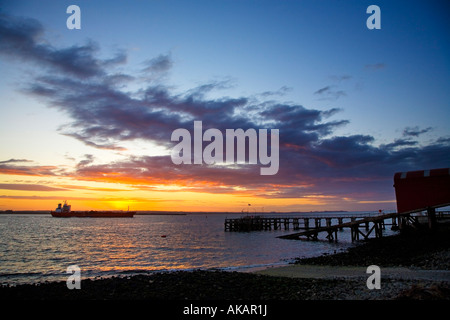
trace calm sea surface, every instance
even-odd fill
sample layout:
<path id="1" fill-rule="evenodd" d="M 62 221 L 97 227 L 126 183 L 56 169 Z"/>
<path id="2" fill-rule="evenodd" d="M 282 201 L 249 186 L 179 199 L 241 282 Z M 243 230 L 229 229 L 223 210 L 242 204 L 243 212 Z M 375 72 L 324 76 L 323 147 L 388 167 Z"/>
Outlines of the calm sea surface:
<path id="1" fill-rule="evenodd" d="M 293 230 L 261 231 L 243 233 L 223 231 L 225 218 L 239 218 L 242 214 L 214 214 L 163 215 L 137 215 L 133 218 L 70 218 L 66 219 L 54 218 L 49 215 L 32 215 L 28 214 L 0 215 L 0 283 L 16 284 L 66 280 L 68 276 L 66 270 L 69 265 L 79 265 L 82 279 L 159 271 L 203 269 L 218 268 L 218 269 L 244 271 L 254 268 L 285 264 L 298 257 L 310 257 L 342 250 L 351 245 L 349 231 L 344 231 L 338 234 L 339 243 L 284 240 L 275 238 L 280 235 L 294 232 Z M 327 216 L 332 213 L 322 213 Z"/>

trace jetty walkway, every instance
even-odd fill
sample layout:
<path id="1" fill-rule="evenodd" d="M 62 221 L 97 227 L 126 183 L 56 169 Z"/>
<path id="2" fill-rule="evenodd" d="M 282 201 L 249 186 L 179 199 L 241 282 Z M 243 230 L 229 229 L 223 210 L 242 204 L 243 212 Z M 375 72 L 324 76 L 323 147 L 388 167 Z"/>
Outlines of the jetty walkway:
<path id="1" fill-rule="evenodd" d="M 372 213 L 351 215 L 347 214 L 337 215 L 333 214 L 327 215 L 328 214 L 287 217 L 273 217 L 251 216 L 243 217 L 235 219 L 225 219 L 225 231 L 242 231 L 246 232 L 251 231 L 274 230 L 288 230 L 292 227 L 293 230 L 303 230 L 303 231 L 277 237 L 285 239 L 297 239 L 318 240 L 319 233 L 326 233 L 326 238 L 330 241 L 337 241 L 338 231 L 348 228 L 351 230 L 351 240 L 356 241 L 362 238 L 367 239 L 372 233 L 376 238 L 381 237 L 386 225 L 390 225 L 392 230 L 396 230 L 401 229 L 408 225 L 414 227 L 418 227 L 422 224 L 426 223 L 430 223 L 430 214 L 423 215 L 422 213 L 395 213 L 376 214 Z M 450 219 L 450 211 L 434 212 L 432 216 L 433 223 L 438 220 Z M 321 224 L 325 221 L 325 225 Z"/>

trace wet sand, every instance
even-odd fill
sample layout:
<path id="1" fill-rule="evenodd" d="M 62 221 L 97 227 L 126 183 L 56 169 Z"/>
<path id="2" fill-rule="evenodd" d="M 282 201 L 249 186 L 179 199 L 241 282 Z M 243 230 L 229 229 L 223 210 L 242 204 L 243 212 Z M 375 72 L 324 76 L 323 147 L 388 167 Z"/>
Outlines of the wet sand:
<path id="1" fill-rule="evenodd" d="M 367 268 L 354 266 L 329 266 L 307 265 L 301 265 L 298 264 L 286 266 L 269 268 L 254 273 L 258 274 L 281 277 L 298 278 L 323 279 L 356 279 L 369 277 L 371 273 L 367 273 Z M 382 279 L 415 280 L 438 281 L 445 281 L 450 282 L 450 270 L 421 270 L 402 267 L 388 267 L 386 268 L 380 268 L 381 278 Z"/>

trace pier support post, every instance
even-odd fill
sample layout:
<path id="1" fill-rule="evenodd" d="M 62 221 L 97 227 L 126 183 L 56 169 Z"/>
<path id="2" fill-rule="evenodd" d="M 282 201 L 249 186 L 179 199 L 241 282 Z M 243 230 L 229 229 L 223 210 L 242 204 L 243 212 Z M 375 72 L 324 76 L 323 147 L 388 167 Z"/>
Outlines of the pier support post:
<path id="1" fill-rule="evenodd" d="M 293 228 L 294 230 L 298 230 L 299 228 L 299 223 L 298 218 L 293 218 Z"/>
<path id="2" fill-rule="evenodd" d="M 321 226 L 321 218 L 315 218 L 315 226 L 316 228 L 320 228 Z"/>
<path id="3" fill-rule="evenodd" d="M 359 229 L 358 225 L 353 225 L 355 226 L 351 226 L 351 234 L 352 242 L 359 240 L 359 232 L 358 228 Z"/>
<path id="4" fill-rule="evenodd" d="M 398 225 L 400 230 L 401 230 L 405 229 L 406 225 L 406 218 L 402 216 L 399 216 L 398 219 Z"/>
<path id="5" fill-rule="evenodd" d="M 435 208 L 431 208 L 431 207 L 427 209 L 428 221 L 428 225 L 429 229 L 435 229 L 437 225 L 437 222 Z"/>
<path id="6" fill-rule="evenodd" d="M 396 217 L 392 217 L 392 221 L 391 230 L 397 230 L 398 228 L 397 223 L 397 219 Z"/>
<path id="7" fill-rule="evenodd" d="M 381 222 L 375 222 L 375 226 L 374 224 L 375 230 L 375 237 L 377 238 L 381 238 L 382 236 L 382 229 Z"/>
<path id="8" fill-rule="evenodd" d="M 290 223 L 289 218 L 285 218 L 284 221 L 284 228 L 285 230 L 289 230 L 289 225 Z"/>
<path id="9" fill-rule="evenodd" d="M 277 229 L 281 228 L 281 222 L 280 218 L 275 218 L 274 221 L 274 230 L 279 230 Z"/>

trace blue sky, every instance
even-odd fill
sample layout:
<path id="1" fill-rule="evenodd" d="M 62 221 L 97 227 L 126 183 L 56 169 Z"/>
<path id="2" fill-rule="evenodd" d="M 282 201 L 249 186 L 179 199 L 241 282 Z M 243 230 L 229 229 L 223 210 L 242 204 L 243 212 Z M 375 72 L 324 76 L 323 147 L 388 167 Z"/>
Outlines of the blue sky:
<path id="1" fill-rule="evenodd" d="M 343 109 L 341 116 L 352 121 L 343 132 L 372 133 L 382 140 L 396 137 L 396 129 L 411 125 L 432 126 L 443 135 L 450 110 L 446 107 L 450 97 L 447 88 L 450 76 L 448 30 L 443 2 L 429 3 L 396 1 L 378 2 L 382 13 L 382 30 L 368 30 L 365 25 L 368 15 L 365 11 L 371 1 L 218 1 L 78 1 L 82 14 L 82 30 L 75 31 L 65 28 L 65 8 L 74 1 L 15 1 L 4 6 L 8 12 L 38 19 L 46 26 L 51 39 L 55 45 L 71 45 L 91 39 L 98 43 L 104 56 L 124 49 L 129 55 L 127 68 L 138 67 L 141 62 L 158 55 L 170 53 L 174 63 L 169 82 L 181 91 L 212 80 L 230 80 L 232 87 L 218 95 L 227 94 L 237 96 L 277 90 L 283 87 L 290 88 L 284 98 L 313 108 L 326 109 L 331 106 Z M 333 94 L 322 96 L 313 93 L 327 86 L 344 93 L 336 98 Z M 440 113 L 446 111 L 444 118 Z"/>
<path id="2" fill-rule="evenodd" d="M 352 188 L 333 183 L 333 188 L 345 190 L 341 192 L 315 188 L 310 192 L 298 191 L 298 198 L 329 195 L 361 201 L 392 201 L 393 189 L 381 193 L 381 188 L 388 188 L 395 170 L 419 170 L 426 166 L 448 166 L 450 162 L 448 151 L 450 108 L 450 62 L 448 4 L 444 1 L 224 1 L 91 1 L 26 1 L 0 2 L 1 13 L 19 19 L 29 18 L 40 23 L 42 33 L 34 41 L 42 47 L 46 46 L 51 57 L 63 51 L 74 53 L 83 45 L 89 48 L 89 57 L 98 62 L 123 57 L 122 62 L 102 71 L 102 75 L 125 75 L 134 81 L 122 81 L 116 91 L 143 102 L 141 94 L 150 88 L 162 88 L 165 95 L 180 105 L 189 101 L 188 96 L 198 98 L 197 105 L 205 105 L 209 102 L 231 103 L 231 99 L 245 99 L 247 107 L 272 108 L 265 114 L 273 114 L 276 104 L 296 108 L 291 114 L 303 117 L 315 115 L 314 126 L 302 118 L 295 124 L 304 135 L 297 137 L 293 125 L 285 124 L 287 132 L 293 132 L 285 141 L 289 145 L 309 135 L 310 139 L 301 142 L 313 148 L 309 156 L 325 166 L 305 162 L 305 172 L 298 173 L 309 182 L 319 177 L 310 172 L 318 168 L 339 180 L 357 178 L 385 181 L 375 188 L 369 184 L 357 197 Z M 74 79 L 74 75 L 58 68 L 69 61 L 50 62 L 48 66 L 37 57 L 20 52 L 12 52 L 4 43 L 0 64 L 3 76 L 0 81 L 1 114 L 1 160 L 26 159 L 40 166 L 63 166 L 69 171 L 58 178 L 77 179 L 75 163 L 86 160 L 85 155 L 91 155 L 97 160 L 93 164 L 108 166 L 146 155 L 164 155 L 164 141 L 150 134 L 126 129 L 121 135 L 108 137 L 108 144 L 127 148 L 123 153 L 97 147 L 106 141 L 105 134 L 92 136 L 93 124 L 82 126 L 80 115 L 66 97 L 37 95 L 37 84 L 50 88 L 50 83 L 41 81 L 44 76 Z M 339 158 L 329 146 L 338 146 L 361 146 L 340 163 L 354 163 L 362 168 L 353 172 L 330 160 Z M 81 30 L 67 30 L 66 25 L 66 7 L 76 3 L 81 9 Z M 377 4 L 381 10 L 381 30 L 369 30 L 366 26 L 367 6 Z M 281 173 L 280 181 L 264 181 L 261 185 L 284 185 L 287 191 L 294 182 L 288 182 Z M 371 156 L 381 169 L 362 177 Z M 416 155 L 416 159 L 400 161 L 395 166 L 392 159 L 402 152 Z M 102 125 L 122 130 L 125 125 L 115 118 Z M 83 86 L 92 85 L 100 79 L 83 79 Z M 290 163 L 296 157 L 286 150 L 286 162 Z M 214 181 L 218 185 L 229 186 L 238 182 Z M 339 208 L 357 206 L 346 202 L 338 204 Z M 145 75 L 142 70 L 147 67 L 158 68 Z M 292 198 L 292 192 L 274 191 L 276 195 L 287 194 Z M 9 182 L 19 181 L 10 176 L 4 177 Z M 15 29 L 19 30 L 24 25 L 16 21 Z M 199 181 L 209 180 L 199 172 Z M 71 134 L 64 130 L 64 125 L 72 129 Z M 52 153 L 41 151 L 52 146 Z M 319 127 L 320 122 L 326 129 L 319 132 Z M 126 130 L 132 138 L 123 138 Z M 351 153 L 350 147 L 341 151 Z M 301 107 L 312 112 L 301 112 Z"/>

